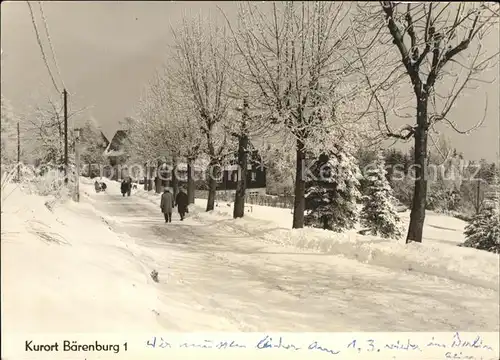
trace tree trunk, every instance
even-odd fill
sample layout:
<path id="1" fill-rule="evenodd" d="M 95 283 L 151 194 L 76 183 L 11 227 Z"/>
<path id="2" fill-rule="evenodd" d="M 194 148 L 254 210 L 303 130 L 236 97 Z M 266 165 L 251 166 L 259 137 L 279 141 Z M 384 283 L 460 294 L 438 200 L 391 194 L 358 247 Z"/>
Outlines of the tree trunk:
<path id="1" fill-rule="evenodd" d="M 187 187 L 188 203 L 190 204 L 194 204 L 195 200 L 195 183 L 193 174 L 194 170 L 193 162 L 194 162 L 192 158 L 188 158 L 187 169 L 188 174 L 187 175 Z"/>
<path id="2" fill-rule="evenodd" d="M 148 167 L 148 191 L 153 191 L 154 187 L 154 166 L 153 168 L 150 164 Z"/>
<path id="3" fill-rule="evenodd" d="M 321 219 L 322 223 L 322 229 L 327 230 L 332 230 L 329 225 L 328 223 L 328 219 L 327 216 L 323 215 Z"/>
<path id="4" fill-rule="evenodd" d="M 144 190 L 147 191 L 148 191 L 148 182 L 149 184 L 148 177 L 148 171 L 149 173 L 148 165 L 146 162 L 144 165 L 145 176 L 144 177 Z"/>
<path id="5" fill-rule="evenodd" d="M 161 186 L 159 177 L 157 176 L 155 176 L 154 181 L 154 185 L 155 193 L 159 194 L 161 192 L 160 189 Z"/>
<path id="6" fill-rule="evenodd" d="M 427 191 L 427 135 L 427 98 L 417 101 L 417 127 L 415 131 L 415 145 L 414 149 L 415 165 L 415 179 L 412 206 L 410 217 L 410 222 L 407 236 L 406 243 L 413 242 L 422 243 L 423 229 L 425 218 L 425 214 Z"/>
<path id="7" fill-rule="evenodd" d="M 233 213 L 233 218 L 240 218 L 244 216 L 245 198 L 246 189 L 247 185 L 247 157 L 248 137 L 245 133 L 239 137 L 238 154 L 238 181 L 235 195 L 235 199 Z"/>
<path id="8" fill-rule="evenodd" d="M 476 203 L 476 215 L 478 215 L 481 211 L 481 180 L 478 179 L 477 182 L 477 186 Z"/>
<path id="9" fill-rule="evenodd" d="M 304 228 L 305 195 L 305 153 L 304 146 L 303 142 L 299 139 L 297 139 L 296 146 L 296 172 L 295 183 L 294 200 L 294 204 L 293 221 L 292 228 Z"/>
<path id="10" fill-rule="evenodd" d="M 208 195 L 206 211 L 209 211 L 214 210 L 216 192 L 217 186 L 217 182 L 214 175 L 213 174 L 211 170 L 208 182 Z M 213 166 L 212 161 L 210 166 Z"/>
<path id="11" fill-rule="evenodd" d="M 176 176 L 177 163 L 177 159 L 175 157 L 173 160 L 173 166 L 171 174 L 171 185 L 174 199 L 175 199 L 179 191 L 178 180 Z"/>
<path id="12" fill-rule="evenodd" d="M 155 192 L 159 194 L 159 193 L 163 192 L 161 190 L 162 181 L 160 177 L 160 170 L 161 162 L 158 161 L 157 164 L 155 181 Z"/>

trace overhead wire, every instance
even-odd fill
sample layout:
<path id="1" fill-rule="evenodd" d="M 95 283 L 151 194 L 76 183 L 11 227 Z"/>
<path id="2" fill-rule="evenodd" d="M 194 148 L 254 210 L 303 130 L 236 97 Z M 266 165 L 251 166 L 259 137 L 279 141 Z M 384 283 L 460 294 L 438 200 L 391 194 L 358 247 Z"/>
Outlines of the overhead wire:
<path id="1" fill-rule="evenodd" d="M 65 83 L 63 79 L 57 59 L 56 54 L 50 35 L 49 31 L 48 22 L 44 12 L 42 2 L 38 1 L 42 21 L 44 24 L 44 28 L 47 39 L 49 44 L 50 50 L 55 67 L 57 72 L 58 78 L 67 94 L 69 95 Z M 39 41 L 40 48 L 42 48 L 41 41 Z M 34 20 L 33 21 L 35 28 L 36 26 Z M 59 94 L 62 91 L 58 90 Z M 37 36 L 38 40 L 39 38 L 38 34 Z M 50 75 L 52 73 L 49 71 Z M 60 112 L 64 109 L 62 108 Z M 42 49 L 42 53 L 44 53 L 43 51 Z M 71 125 L 74 126 L 74 124 Z M 46 56 L 45 59 L 46 61 Z"/>
<path id="2" fill-rule="evenodd" d="M 54 48 L 50 37 L 49 32 L 47 21 L 47 20 L 44 13 L 42 3 L 41 1 L 38 1 L 40 9 L 41 17 L 44 24 L 45 31 L 48 41 L 52 55 L 53 60 L 56 68 L 57 73 L 61 82 L 63 86 L 63 88 L 66 88 L 57 60 Z"/>
<path id="3" fill-rule="evenodd" d="M 46 57 L 37 27 L 33 10 L 29 1 L 25 1 L 28 5 L 31 17 L 32 22 L 37 40 L 39 46 L 41 51 L 44 62 L 50 77 L 55 88 L 58 93 L 62 93 L 61 92 L 58 87 L 51 70 Z"/>

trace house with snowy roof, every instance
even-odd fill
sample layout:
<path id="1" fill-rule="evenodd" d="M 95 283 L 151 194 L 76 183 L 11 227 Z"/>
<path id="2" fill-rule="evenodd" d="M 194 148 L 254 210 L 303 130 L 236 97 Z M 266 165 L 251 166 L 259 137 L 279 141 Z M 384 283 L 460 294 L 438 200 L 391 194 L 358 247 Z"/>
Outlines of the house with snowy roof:
<path id="1" fill-rule="evenodd" d="M 106 136 L 101 130 L 101 134 L 105 142 L 106 146 L 103 155 L 108 159 L 109 165 L 113 167 L 115 166 L 124 164 L 127 156 L 126 152 L 126 148 L 129 141 L 128 136 L 133 120 L 130 118 L 125 118 L 124 121 L 119 122 L 119 124 L 112 137 Z M 110 174 L 102 174 L 105 176 L 110 176 L 113 180 L 117 180 L 119 174 L 113 172 L 109 169 Z"/>
<path id="2" fill-rule="evenodd" d="M 257 150 L 253 150 L 248 154 L 247 165 L 247 194 L 266 194 L 266 168 L 262 159 Z M 217 192 L 234 193 L 236 190 L 240 174 L 238 164 L 238 154 L 235 149 L 234 155 L 229 159 L 228 163 L 220 168 L 221 172 L 216 175 L 217 170 L 213 171 L 217 181 Z M 193 166 L 193 173 L 197 188 L 200 190 L 207 190 L 206 173 L 209 168 L 208 161 L 203 162 L 200 158 Z M 157 191 L 161 191 L 160 187 L 170 187 L 171 174 L 169 172 L 173 169 L 165 163 L 160 166 L 160 176 L 163 180 L 157 186 Z M 187 186 L 187 163 L 181 162 L 176 165 L 176 174 L 180 186 Z"/>

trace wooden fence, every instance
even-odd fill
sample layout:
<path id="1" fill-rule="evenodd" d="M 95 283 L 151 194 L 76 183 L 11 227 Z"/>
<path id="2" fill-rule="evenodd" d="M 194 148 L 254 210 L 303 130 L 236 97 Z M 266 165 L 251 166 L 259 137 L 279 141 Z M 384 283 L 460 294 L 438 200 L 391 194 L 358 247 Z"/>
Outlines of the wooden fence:
<path id="1" fill-rule="evenodd" d="M 251 195 L 246 195 L 245 199 L 245 203 L 248 204 L 265 206 L 283 208 L 293 209 L 294 196 L 281 196 L 253 194 Z M 216 194 L 216 201 L 221 202 L 234 202 L 234 193 L 227 193 L 219 190 Z M 197 190 L 195 194 L 196 198 L 204 199 L 208 199 L 208 191 Z"/>

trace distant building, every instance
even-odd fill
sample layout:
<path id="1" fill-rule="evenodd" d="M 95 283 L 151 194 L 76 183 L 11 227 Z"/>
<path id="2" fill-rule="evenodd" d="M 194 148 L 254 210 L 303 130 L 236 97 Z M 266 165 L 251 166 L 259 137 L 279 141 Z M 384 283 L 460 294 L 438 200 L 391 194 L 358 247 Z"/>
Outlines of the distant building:
<path id="1" fill-rule="evenodd" d="M 248 156 L 247 177 L 247 189 L 249 194 L 256 193 L 266 194 L 266 169 L 263 163 L 262 159 L 257 150 L 252 151 Z M 235 192 L 236 190 L 239 179 L 239 174 L 237 162 L 237 153 L 229 166 L 225 167 L 222 176 L 218 181 L 217 188 L 218 191 L 231 192 Z"/>
<path id="2" fill-rule="evenodd" d="M 117 130 L 112 139 L 108 144 L 104 152 L 105 156 L 112 158 L 115 157 L 120 156 L 125 154 L 125 147 L 128 140 L 128 130 Z"/>
<path id="3" fill-rule="evenodd" d="M 110 142 L 108 139 L 101 130 L 100 135 L 101 133 L 101 140 L 104 145 L 103 147 L 106 149 L 108 146 Z"/>
<path id="4" fill-rule="evenodd" d="M 247 176 L 247 194 L 266 194 L 266 169 L 260 156 L 257 151 L 253 151 L 248 157 Z M 229 165 L 222 167 L 222 173 L 218 175 L 214 174 L 217 178 L 217 192 L 235 192 L 237 187 L 239 172 L 237 162 L 237 152 L 234 156 Z M 196 188 L 199 190 L 208 190 L 207 177 L 207 167 L 200 167 L 200 165 L 195 165 L 193 171 L 193 176 L 196 181 Z M 187 186 L 187 164 L 180 162 L 177 166 L 177 172 L 179 186 Z M 161 185 L 163 187 L 170 187 L 171 175 L 167 169 L 166 163 L 161 177 L 165 179 Z"/>
<path id="5" fill-rule="evenodd" d="M 128 144 L 128 136 L 133 119 L 127 118 L 122 123 L 121 121 L 118 128 L 111 139 L 108 138 L 101 132 L 106 144 L 106 147 L 103 155 L 108 159 L 110 167 L 114 167 L 118 165 L 124 165 L 127 157 L 126 148 Z M 118 180 L 118 178 L 122 178 L 124 174 L 119 174 L 111 169 L 108 169 L 107 173 L 102 175 L 108 177 L 114 180 Z"/>

